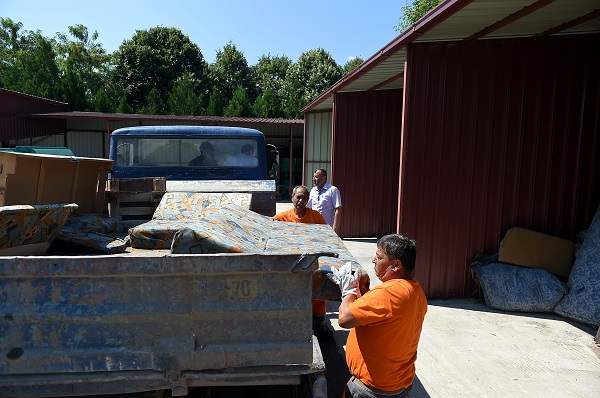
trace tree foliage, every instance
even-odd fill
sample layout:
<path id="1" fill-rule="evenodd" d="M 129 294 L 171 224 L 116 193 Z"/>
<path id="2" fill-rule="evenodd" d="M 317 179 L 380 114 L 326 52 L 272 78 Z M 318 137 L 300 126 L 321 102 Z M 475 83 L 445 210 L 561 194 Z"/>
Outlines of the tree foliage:
<path id="1" fill-rule="evenodd" d="M 196 94 L 199 83 L 190 72 L 186 72 L 182 77 L 178 78 L 169 97 L 168 102 L 170 113 L 176 115 L 190 115 L 188 116 L 200 115 L 203 113 L 202 96 Z"/>
<path id="2" fill-rule="evenodd" d="M 403 14 L 400 18 L 399 22 L 394 28 L 396 31 L 403 32 L 416 22 L 423 16 L 432 9 L 442 2 L 444 0 L 413 0 L 412 3 L 407 4 L 402 7 Z"/>
<path id="3" fill-rule="evenodd" d="M 31 52 L 20 52 L 15 66 L 17 71 L 16 86 L 18 90 L 35 95 L 48 98 L 59 99 L 65 98 L 61 93 L 60 74 L 54 59 L 55 55 L 50 41 L 38 33 L 33 33 L 33 48 Z"/>
<path id="4" fill-rule="evenodd" d="M 144 106 L 141 110 L 141 113 L 145 114 L 156 115 L 163 115 L 167 114 L 167 107 L 156 88 L 152 88 L 146 100 L 146 104 Z"/>
<path id="5" fill-rule="evenodd" d="M 0 18 L 0 82 L 2 86 L 16 91 L 57 100 L 61 99 L 59 71 L 56 62 L 56 55 L 51 41 L 37 32 L 22 30 L 22 25 L 7 18 Z"/>
<path id="6" fill-rule="evenodd" d="M 96 93 L 94 97 L 94 110 L 100 112 L 105 112 L 109 113 L 114 111 L 115 107 L 112 100 L 110 96 L 104 88 L 100 88 Z"/>
<path id="7" fill-rule="evenodd" d="M 91 35 L 87 28 L 81 25 L 69 26 L 69 35 L 62 33 L 57 33 L 57 49 L 58 63 L 63 83 L 62 87 L 63 95 L 63 100 L 79 110 L 94 110 L 95 94 L 104 87 L 104 82 L 109 66 L 110 56 L 106 54 L 101 44 L 97 43 L 98 33 L 94 31 Z"/>
<path id="8" fill-rule="evenodd" d="M 0 82 L 3 87 L 15 87 L 18 79 L 18 72 L 16 66 L 20 51 L 24 49 L 24 46 L 22 42 L 23 38 L 20 32 L 23 26 L 22 23 L 15 22 L 8 18 L 0 18 Z"/>
<path id="9" fill-rule="evenodd" d="M 113 77 L 115 83 L 122 88 L 129 104 L 135 111 L 143 108 L 152 88 L 156 88 L 162 100 L 166 102 L 176 81 L 187 72 L 192 74 L 199 82 L 204 82 L 206 65 L 199 47 L 190 41 L 180 30 L 173 28 L 156 27 L 148 30 L 137 30 L 132 39 L 123 42 L 115 54 L 115 63 Z"/>
<path id="10" fill-rule="evenodd" d="M 243 53 L 230 41 L 225 45 L 223 49 L 218 51 L 214 63 L 209 66 L 210 79 L 213 85 L 217 88 L 220 98 L 221 104 L 227 104 L 233 99 L 234 93 L 240 86 L 246 88 L 246 94 L 252 101 L 255 97 L 255 89 L 251 86 L 252 80 L 252 72 Z M 242 115 L 233 115 L 237 117 Z"/>
<path id="11" fill-rule="evenodd" d="M 21 23 L 0 17 L 0 87 L 69 103 L 71 109 L 81 111 L 186 115 L 200 115 L 274 118 L 279 117 L 302 117 L 300 109 L 363 61 L 359 58 L 351 60 L 342 68 L 336 63 L 328 52 L 321 48 L 304 52 L 295 63 L 286 56 L 263 55 L 254 66 L 249 66 L 242 52 L 230 41 L 218 52 L 214 63 L 207 65 L 198 46 L 178 29 L 161 27 L 136 31 L 132 38 L 124 41 L 114 53 L 108 55 L 99 42 L 99 35 L 82 25 L 69 26 L 67 33 L 57 33 L 54 38 L 46 38 L 39 32 L 24 30 Z"/>
<path id="12" fill-rule="evenodd" d="M 268 88 L 262 92 L 256 100 L 253 106 L 253 112 L 254 116 L 264 118 L 271 118 L 282 117 L 282 110 L 280 105 L 280 101 L 272 89 Z"/>
<path id="13" fill-rule="evenodd" d="M 117 114 L 118 113 L 123 113 L 128 114 L 133 113 L 133 109 L 129 106 L 129 104 L 125 95 L 123 95 L 120 99 L 119 103 L 116 109 Z"/>
<path id="14" fill-rule="evenodd" d="M 224 106 L 221 95 L 218 88 L 214 86 L 210 93 L 209 102 L 206 111 L 206 115 L 218 116 L 222 115 Z"/>
<path id="15" fill-rule="evenodd" d="M 254 115 L 266 118 L 283 117 L 284 115 L 282 108 L 282 88 L 286 78 L 287 72 L 292 64 L 291 60 L 285 56 L 281 56 L 271 57 L 270 54 L 261 56 L 256 65 L 252 68 L 253 72 L 254 82 L 258 92 L 258 96 L 254 106 Z"/>
<path id="16" fill-rule="evenodd" d="M 223 116 L 230 117 L 248 117 L 252 116 L 252 110 L 249 98 L 247 92 L 246 88 L 242 86 L 238 86 L 234 92 L 231 100 L 225 109 L 224 108 Z"/>
<path id="17" fill-rule="evenodd" d="M 335 61 L 328 52 L 321 48 L 319 48 L 302 53 L 297 62 L 290 66 L 287 72 L 286 79 L 283 85 L 282 90 L 283 107 L 286 117 L 296 118 L 301 117 L 300 110 L 311 101 L 342 77 L 342 69 Z"/>
<path id="18" fill-rule="evenodd" d="M 364 60 L 358 56 L 347 61 L 342 68 L 342 74 L 345 75 L 351 72 L 352 71 L 364 62 Z"/>

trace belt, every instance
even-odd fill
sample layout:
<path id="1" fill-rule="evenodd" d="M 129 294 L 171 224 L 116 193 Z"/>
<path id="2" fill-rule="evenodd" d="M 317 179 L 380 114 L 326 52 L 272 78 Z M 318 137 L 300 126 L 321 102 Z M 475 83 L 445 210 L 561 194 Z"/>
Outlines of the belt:
<path id="1" fill-rule="evenodd" d="M 405 389 L 406 388 L 402 388 L 398 390 L 392 391 L 387 391 L 375 388 L 367 385 L 362 382 L 361 380 L 354 376 L 352 376 L 350 380 L 350 382 L 352 382 L 356 384 L 364 389 L 372 392 L 379 395 L 390 396 L 396 395 L 402 393 Z"/>

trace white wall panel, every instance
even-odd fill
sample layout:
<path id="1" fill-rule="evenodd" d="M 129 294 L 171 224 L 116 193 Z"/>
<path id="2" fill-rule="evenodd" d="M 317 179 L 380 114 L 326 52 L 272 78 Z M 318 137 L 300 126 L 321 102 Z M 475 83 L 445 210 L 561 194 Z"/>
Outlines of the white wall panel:
<path id="1" fill-rule="evenodd" d="M 331 171 L 332 135 L 332 112 L 324 112 L 320 113 L 310 113 L 305 115 L 306 133 L 306 161 L 304 165 L 304 173 L 305 179 L 304 184 L 312 185 L 310 183 L 314 170 L 322 168 L 326 170 L 330 175 Z"/>
<path id="2" fill-rule="evenodd" d="M 67 141 L 69 149 L 71 149 L 76 156 L 102 158 L 103 157 L 103 138 L 104 132 L 88 132 L 76 131 L 78 132 L 69 131 L 67 134 Z"/>

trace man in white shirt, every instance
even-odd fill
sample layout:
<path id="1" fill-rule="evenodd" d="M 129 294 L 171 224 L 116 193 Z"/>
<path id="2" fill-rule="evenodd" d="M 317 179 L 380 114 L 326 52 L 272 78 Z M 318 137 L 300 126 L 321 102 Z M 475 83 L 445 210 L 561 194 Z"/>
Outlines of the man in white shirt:
<path id="1" fill-rule="evenodd" d="M 315 185 L 311 190 L 309 199 L 307 205 L 311 209 L 319 211 L 323 216 L 328 224 L 333 228 L 336 234 L 340 235 L 342 205 L 340 192 L 337 187 L 327 183 L 327 172 L 323 169 L 317 169 L 313 176 L 313 184 Z"/>
<path id="2" fill-rule="evenodd" d="M 254 155 L 254 150 L 253 146 L 249 144 L 245 144 L 241 149 L 241 153 L 233 156 L 228 157 L 224 162 L 224 166 L 231 166 L 252 167 L 256 167 L 258 163 L 258 159 Z"/>

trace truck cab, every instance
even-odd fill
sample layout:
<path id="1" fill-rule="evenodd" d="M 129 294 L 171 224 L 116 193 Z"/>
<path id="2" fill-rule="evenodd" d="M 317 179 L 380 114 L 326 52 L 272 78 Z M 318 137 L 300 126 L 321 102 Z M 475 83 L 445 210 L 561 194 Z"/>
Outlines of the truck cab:
<path id="1" fill-rule="evenodd" d="M 109 157 L 113 162 L 105 196 L 108 204 L 108 214 L 122 222 L 125 228 L 133 227 L 151 219 L 159 203 L 166 192 L 181 191 L 233 195 L 250 195 L 250 209 L 263 215 L 272 216 L 276 213 L 276 190 L 274 177 L 268 177 L 265 139 L 263 133 L 255 129 L 219 126 L 138 126 L 115 130 L 111 135 Z M 277 161 L 272 159 L 274 150 L 269 148 L 271 170 Z"/>
<path id="2" fill-rule="evenodd" d="M 111 134 L 110 159 L 114 161 L 111 179 L 161 177 L 167 180 L 267 180 L 267 171 L 264 135 L 258 130 L 246 128 L 217 126 L 140 126 L 118 129 Z"/>

